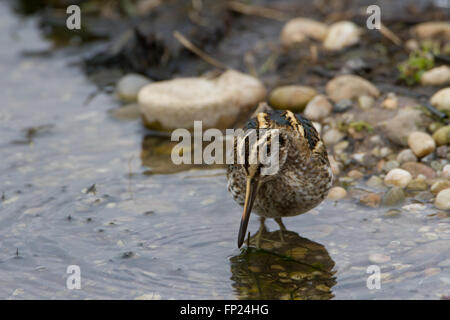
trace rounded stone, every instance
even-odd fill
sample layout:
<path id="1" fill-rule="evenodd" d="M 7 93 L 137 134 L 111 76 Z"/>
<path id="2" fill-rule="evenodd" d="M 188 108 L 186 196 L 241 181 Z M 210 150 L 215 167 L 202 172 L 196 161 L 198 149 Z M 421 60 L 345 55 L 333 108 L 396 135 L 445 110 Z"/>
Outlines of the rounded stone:
<path id="1" fill-rule="evenodd" d="M 328 33 L 328 27 L 326 24 L 310 19 L 301 17 L 297 17 L 288 21 L 284 26 L 281 33 L 281 42 L 282 46 L 288 48 L 298 43 L 304 42 L 305 40 L 312 39 L 319 41 L 323 41 Z"/>
<path id="2" fill-rule="evenodd" d="M 358 180 L 362 178 L 363 178 L 364 174 L 361 172 L 357 170 L 352 170 L 348 172 L 347 176 L 354 179 Z"/>
<path id="3" fill-rule="evenodd" d="M 354 75 L 341 75 L 334 78 L 327 83 L 326 88 L 326 93 L 329 98 L 335 102 L 345 99 L 351 99 L 359 97 L 357 96 L 365 95 L 374 97 L 378 97 L 380 93 L 378 89 L 372 84 L 368 81 L 361 77 Z"/>
<path id="4" fill-rule="evenodd" d="M 446 179 L 447 180 L 439 180 L 434 183 L 433 184 L 430 189 L 431 193 L 432 193 L 435 195 L 439 193 L 441 191 L 450 188 L 450 181 Z"/>
<path id="5" fill-rule="evenodd" d="M 394 206 L 402 203 L 405 199 L 405 195 L 401 187 L 393 187 L 387 191 L 383 196 L 383 197 L 382 201 L 384 205 L 389 206 Z"/>
<path id="6" fill-rule="evenodd" d="M 446 164 L 448 165 L 445 165 L 442 171 L 442 172 L 441 176 L 446 179 L 450 179 L 450 164 Z"/>
<path id="7" fill-rule="evenodd" d="M 403 108 L 405 109 L 400 109 L 395 117 L 387 119 L 381 123 L 381 127 L 386 135 L 392 143 L 398 144 L 403 146 L 407 146 L 408 136 L 413 132 L 418 131 L 425 130 L 427 123 L 427 119 L 424 115 L 422 111 L 412 108 Z"/>
<path id="8" fill-rule="evenodd" d="M 425 180 L 426 179 L 417 178 L 410 181 L 407 186 L 407 189 L 413 191 L 422 191 L 427 190 L 428 186 L 428 185 Z"/>
<path id="9" fill-rule="evenodd" d="M 329 129 L 323 136 L 323 140 L 326 146 L 331 146 L 335 144 L 342 140 L 345 136 L 345 134 L 336 129 Z"/>
<path id="10" fill-rule="evenodd" d="M 370 177 L 370 179 L 366 182 L 367 186 L 371 187 L 372 188 L 377 188 L 375 189 L 382 188 L 384 186 L 383 181 L 380 177 L 373 175 L 375 176 Z"/>
<path id="11" fill-rule="evenodd" d="M 309 101 L 317 95 L 317 91 L 312 87 L 296 85 L 289 85 L 276 88 L 272 91 L 270 95 L 269 100 L 271 106 L 277 109 L 288 109 L 294 112 L 301 112 L 305 107 Z"/>
<path id="12" fill-rule="evenodd" d="M 127 74 L 118 81 L 116 85 L 116 91 L 117 95 L 121 100 L 129 102 L 133 102 L 137 100 L 138 92 L 139 94 L 140 89 L 151 82 L 151 80 L 139 74 Z"/>
<path id="13" fill-rule="evenodd" d="M 431 97 L 430 102 L 434 107 L 441 111 L 450 111 L 450 87 L 448 87 L 442 89 L 438 91 Z"/>
<path id="14" fill-rule="evenodd" d="M 444 85 L 450 83 L 450 67 L 449 67 L 445 65 L 442 66 L 433 68 L 429 70 L 424 72 L 421 77 L 421 84 L 424 85 Z"/>
<path id="15" fill-rule="evenodd" d="M 328 199 L 333 200 L 340 200 L 346 197 L 347 193 L 347 192 L 344 188 L 340 187 L 337 186 L 330 189 L 328 193 Z"/>
<path id="16" fill-rule="evenodd" d="M 442 39 L 446 41 L 450 41 L 450 23 L 446 21 L 432 21 L 430 22 L 426 22 L 415 25 L 413 29 L 412 28 L 412 33 L 417 37 L 421 39 L 426 39 L 430 40 Z"/>
<path id="17" fill-rule="evenodd" d="M 144 123 L 152 129 L 169 130 L 180 128 L 192 129 L 195 120 L 202 121 L 203 128 L 230 128 L 241 115 L 247 114 L 260 102 L 264 100 L 267 91 L 259 80 L 251 76 L 230 69 L 214 79 L 196 78 L 181 78 L 165 81 L 150 83 L 140 90 L 138 97 L 140 110 L 144 117 Z"/>
<path id="18" fill-rule="evenodd" d="M 431 153 L 435 150 L 436 146 L 436 144 L 432 137 L 428 134 L 424 132 L 416 131 L 410 134 L 408 138 L 408 144 L 410 148 L 414 153 L 416 156 L 420 158 L 425 156 Z"/>
<path id="19" fill-rule="evenodd" d="M 367 110 L 371 108 L 372 108 L 375 103 L 375 99 L 373 97 L 365 95 L 362 95 L 358 97 L 358 104 L 362 110 Z"/>
<path id="20" fill-rule="evenodd" d="M 432 137 L 434 140 L 437 146 L 441 146 L 443 145 L 450 144 L 450 125 L 447 125 L 435 131 Z"/>
<path id="21" fill-rule="evenodd" d="M 419 159 L 417 157 L 411 149 L 404 149 L 398 154 L 396 159 L 400 164 L 410 161 L 415 162 Z"/>
<path id="22" fill-rule="evenodd" d="M 329 27 L 327 35 L 323 43 L 324 48 L 328 50 L 340 50 L 344 48 L 355 44 L 359 42 L 360 38 L 361 31 L 356 24 L 350 21 L 342 21 L 331 24 Z"/>
<path id="23" fill-rule="evenodd" d="M 305 108 L 304 113 L 305 117 L 313 121 L 319 121 L 328 116 L 332 111 L 333 107 L 326 97 L 327 96 L 321 95 L 317 95 L 309 101 Z"/>
<path id="24" fill-rule="evenodd" d="M 398 169 L 393 169 L 389 171 L 384 180 L 385 185 L 390 186 L 397 186 L 403 188 L 405 188 L 412 179 L 411 175 L 408 171 L 401 169 L 396 168 Z"/>
<path id="25" fill-rule="evenodd" d="M 427 180 L 435 178 L 436 174 L 434 170 L 428 166 L 422 163 L 414 162 L 406 162 L 401 165 L 401 168 L 409 172 L 413 177 L 417 177 L 419 175 L 423 175 L 425 176 Z"/>
<path id="26" fill-rule="evenodd" d="M 434 203 L 437 208 L 443 210 L 450 210 L 450 187 L 439 192 L 437 195 Z"/>
<path id="27" fill-rule="evenodd" d="M 381 197 L 379 194 L 375 193 L 369 193 L 359 198 L 360 203 L 366 206 L 374 208 L 378 208 L 381 202 Z"/>

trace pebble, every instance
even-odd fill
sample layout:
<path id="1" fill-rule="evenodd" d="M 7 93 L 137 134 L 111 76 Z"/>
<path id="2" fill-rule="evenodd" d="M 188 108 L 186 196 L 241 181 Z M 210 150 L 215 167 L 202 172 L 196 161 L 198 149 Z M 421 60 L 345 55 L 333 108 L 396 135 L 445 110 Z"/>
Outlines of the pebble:
<path id="1" fill-rule="evenodd" d="M 417 37 L 424 40 L 425 39 L 429 40 L 432 39 L 442 39 L 446 41 L 450 41 L 450 23 L 443 21 L 433 21 L 431 22 L 426 22 L 415 25 L 412 30 L 412 33 Z"/>
<path id="2" fill-rule="evenodd" d="M 386 109 L 392 109 L 390 110 L 397 109 L 398 105 L 398 102 L 396 97 L 394 96 L 396 95 L 388 95 L 388 96 L 382 103 L 382 107 Z"/>
<path id="3" fill-rule="evenodd" d="M 370 177 L 370 179 L 366 182 L 367 186 L 371 187 L 372 188 L 382 188 L 384 186 L 383 181 L 380 177 L 373 175 L 375 176 Z"/>
<path id="4" fill-rule="evenodd" d="M 334 146 L 334 152 L 338 154 L 338 153 L 342 153 L 349 145 L 349 142 L 347 141 L 342 141 L 338 143 Z"/>
<path id="5" fill-rule="evenodd" d="M 396 160 L 401 164 L 405 162 L 415 162 L 419 159 L 417 157 L 411 149 L 404 149 L 398 154 Z"/>
<path id="6" fill-rule="evenodd" d="M 372 253 L 374 254 L 370 254 L 369 257 L 370 262 L 377 264 L 380 264 L 388 262 L 391 260 L 391 257 L 387 255 L 376 253 Z"/>
<path id="7" fill-rule="evenodd" d="M 380 156 L 384 158 L 385 157 L 386 157 L 392 153 L 392 150 L 388 147 L 382 147 L 380 150 Z"/>
<path id="8" fill-rule="evenodd" d="M 400 204 L 405 200 L 405 195 L 401 187 L 392 187 L 391 189 L 386 192 L 383 196 L 382 201 L 384 205 L 388 206 L 392 206 Z"/>
<path id="9" fill-rule="evenodd" d="M 117 82 L 116 89 L 117 96 L 122 100 L 128 102 L 133 102 L 137 100 L 138 93 L 140 89 L 151 82 L 151 80 L 139 74 L 135 74 L 131 73 L 133 74 L 128 74 L 124 76 Z"/>
<path id="10" fill-rule="evenodd" d="M 424 72 L 421 77 L 421 84 L 424 85 L 442 85 L 449 84 L 450 82 L 450 69 L 448 66 L 444 65 L 442 66 L 433 68 L 429 70 Z"/>
<path id="11" fill-rule="evenodd" d="M 450 210 L 450 187 L 439 192 L 437 195 L 434 203 L 437 208 L 443 210 Z"/>
<path id="12" fill-rule="evenodd" d="M 367 110 L 373 107 L 375 103 L 375 99 L 373 97 L 365 95 L 362 95 L 358 97 L 358 104 L 361 109 L 366 110 Z"/>
<path id="13" fill-rule="evenodd" d="M 437 147 L 436 152 L 436 156 L 439 158 L 450 160 L 450 147 L 446 145 L 442 145 L 442 146 Z"/>
<path id="14" fill-rule="evenodd" d="M 351 99 L 342 99 L 335 103 L 333 109 L 334 112 L 341 113 L 348 111 L 353 105 L 353 103 Z"/>
<path id="15" fill-rule="evenodd" d="M 283 86 L 276 88 L 272 91 L 270 95 L 269 100 L 271 106 L 277 109 L 288 109 L 294 112 L 301 112 L 305 107 L 309 101 L 317 95 L 317 91 L 312 87 L 296 85 L 290 85 L 288 86 Z"/>
<path id="16" fill-rule="evenodd" d="M 324 48 L 328 50 L 340 50 L 344 48 L 355 44 L 359 42 L 360 38 L 361 31 L 356 24 L 350 21 L 342 21 L 331 24 L 329 28 L 327 35 L 323 43 Z"/>
<path id="17" fill-rule="evenodd" d="M 430 189 L 431 193 L 435 195 L 436 195 L 441 191 L 445 189 L 450 188 L 450 182 L 447 178 L 446 180 L 439 180 L 433 183 Z"/>
<path id="18" fill-rule="evenodd" d="M 201 120 L 204 128 L 227 128 L 232 126 L 240 115 L 248 112 L 259 102 L 265 100 L 266 90 L 259 80 L 251 76 L 229 69 L 214 79 L 208 79 L 196 77 L 188 78 L 181 78 L 170 80 L 150 83 L 141 89 L 138 95 L 138 99 L 140 110 L 144 117 L 144 124 L 150 128 L 162 130 L 171 130 L 179 128 L 192 129 L 194 120 Z"/>
<path id="19" fill-rule="evenodd" d="M 434 132 L 432 136 L 437 146 L 440 146 L 450 144 L 450 125 L 449 125 L 442 127 Z"/>
<path id="20" fill-rule="evenodd" d="M 408 138 L 411 133 L 417 131 L 425 130 L 426 126 L 425 117 L 421 111 L 416 109 L 410 108 L 400 109 L 395 117 L 389 119 L 381 123 L 382 128 L 389 140 L 396 144 L 404 146 L 408 146 Z"/>
<path id="21" fill-rule="evenodd" d="M 428 181 L 429 180 L 435 178 L 436 174 L 434 170 L 428 166 L 424 164 L 416 162 L 406 162 L 401 165 L 401 168 L 409 172 L 414 178 L 418 176 L 419 175 L 424 175 Z"/>
<path id="22" fill-rule="evenodd" d="M 345 134 L 340 131 L 336 129 L 329 129 L 323 136 L 323 140 L 326 146 L 331 146 L 337 143 L 342 140 L 345 136 Z"/>
<path id="23" fill-rule="evenodd" d="M 378 208 L 381 202 L 381 197 L 379 194 L 373 193 L 369 193 L 369 194 L 362 196 L 359 200 L 361 204 L 374 208 Z"/>
<path id="24" fill-rule="evenodd" d="M 412 176 L 411 175 L 408 171 L 401 169 L 396 168 L 398 169 L 393 169 L 389 171 L 384 180 L 385 185 L 390 186 L 395 186 L 403 188 L 407 186 L 410 181 L 412 180 Z"/>
<path id="25" fill-rule="evenodd" d="M 413 191 L 422 191 L 427 190 L 428 186 L 428 185 L 425 180 L 426 179 L 421 178 L 417 178 L 410 181 L 407 186 L 407 189 Z"/>
<path id="26" fill-rule="evenodd" d="M 399 162 L 395 160 L 390 160 L 386 162 L 383 167 L 383 171 L 388 172 L 399 167 Z"/>
<path id="27" fill-rule="evenodd" d="M 446 179 L 450 179 L 450 164 L 446 164 L 448 165 L 445 165 L 442 171 L 442 172 L 441 176 Z"/>
<path id="28" fill-rule="evenodd" d="M 326 93 L 329 98 L 335 102 L 345 99 L 351 99 L 356 98 L 362 95 L 365 95 L 374 97 L 378 97 L 380 94 L 379 90 L 371 83 L 365 79 L 361 77 L 354 75 L 341 75 L 332 79 L 327 83 L 326 88 Z"/>
<path id="29" fill-rule="evenodd" d="M 346 197 L 347 193 L 347 192 L 344 188 L 340 187 L 337 186 L 330 189 L 328 193 L 328 199 L 333 200 L 340 200 Z"/>
<path id="30" fill-rule="evenodd" d="M 450 111 L 450 87 L 448 87 L 442 89 L 438 91 L 431 97 L 430 102 L 434 107 L 441 111 Z"/>
<path id="31" fill-rule="evenodd" d="M 321 95 L 317 95 L 309 101 L 305 108 L 304 113 L 305 117 L 313 121 L 319 121 L 328 116 L 332 112 L 333 108 L 333 107 L 326 97 L 327 96 Z"/>
<path id="32" fill-rule="evenodd" d="M 326 24 L 310 19 L 301 17 L 297 17 L 288 21 L 284 26 L 281 33 L 281 43 L 283 47 L 288 48 L 305 41 L 309 39 L 313 39 L 318 41 L 322 41 L 325 39 L 328 32 L 328 27 Z"/>
<path id="33" fill-rule="evenodd" d="M 357 170 L 352 170 L 348 172 L 347 176 L 354 179 L 358 180 L 362 178 L 363 178 L 364 174 L 361 172 Z"/>
<path id="34" fill-rule="evenodd" d="M 417 131 L 411 133 L 408 138 L 408 144 L 410 148 L 414 153 L 416 156 L 420 158 L 425 156 L 431 153 L 435 150 L 436 146 L 436 144 L 432 137 L 428 134 L 424 132 Z"/>

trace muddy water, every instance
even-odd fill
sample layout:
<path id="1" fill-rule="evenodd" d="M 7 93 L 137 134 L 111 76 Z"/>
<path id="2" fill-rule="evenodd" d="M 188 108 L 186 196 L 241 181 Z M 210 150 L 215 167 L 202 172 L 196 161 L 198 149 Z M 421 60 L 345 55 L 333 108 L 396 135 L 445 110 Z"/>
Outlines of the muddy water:
<path id="1" fill-rule="evenodd" d="M 64 51 L 50 55 L 23 55 L 24 51 L 45 52 L 51 45 L 41 38 L 33 18 L 20 22 L 4 5 L 0 3 L 0 84 L 2 95 L 0 106 L 0 194 L 0 299 L 94 299 L 105 298 L 132 299 L 140 297 L 158 299 L 284 298 L 345 299 L 349 298 L 372 299 L 418 298 L 437 299 L 450 294 L 450 230 L 448 219 L 433 215 L 437 211 L 429 205 L 401 208 L 394 214 L 387 214 L 387 208 L 367 209 L 349 200 L 337 203 L 326 201 L 308 214 L 284 220 L 289 231 L 280 242 L 276 224 L 269 221 L 261 251 L 250 250 L 242 252 L 235 247 L 241 209 L 226 191 L 225 171 L 220 168 L 199 169 L 193 168 L 174 169 L 167 154 L 167 168 L 161 167 L 161 153 L 152 159 L 152 151 L 142 149 L 149 137 L 138 121 L 117 121 L 107 112 L 118 104 L 109 94 L 98 94 L 87 105 L 86 100 L 95 89 L 78 68 L 69 65 L 77 56 Z M 69 290 L 66 286 L 68 265 L 79 265 L 81 272 L 81 290 Z M 378 264 L 381 271 L 381 288 L 372 290 L 367 287 L 367 267 Z M 254 234 L 260 225 L 254 216 L 248 228 Z M 151 172 L 152 161 L 158 164 L 158 172 Z"/>

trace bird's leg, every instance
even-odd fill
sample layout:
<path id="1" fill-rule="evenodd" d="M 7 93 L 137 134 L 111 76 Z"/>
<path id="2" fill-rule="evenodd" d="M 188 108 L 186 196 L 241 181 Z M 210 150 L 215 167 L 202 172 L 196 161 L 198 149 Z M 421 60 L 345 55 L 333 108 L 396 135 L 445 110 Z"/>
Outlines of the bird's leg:
<path id="1" fill-rule="evenodd" d="M 286 229 L 285 225 L 283 223 L 281 218 L 275 218 L 274 220 L 276 221 L 280 228 L 280 236 L 281 242 L 284 242 L 283 230 L 284 232 Z"/>
<path id="2" fill-rule="evenodd" d="M 259 250 L 260 246 L 260 242 L 262 234 L 265 229 L 265 217 L 260 217 L 260 227 L 257 233 L 256 238 L 256 246 Z"/>

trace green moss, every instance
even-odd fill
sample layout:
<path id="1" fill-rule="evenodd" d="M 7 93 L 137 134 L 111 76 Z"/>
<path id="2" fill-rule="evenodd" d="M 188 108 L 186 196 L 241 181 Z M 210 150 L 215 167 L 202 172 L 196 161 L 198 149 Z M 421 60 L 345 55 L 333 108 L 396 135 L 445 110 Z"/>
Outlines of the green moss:
<path id="1" fill-rule="evenodd" d="M 421 50 L 417 50 L 411 53 L 408 59 L 397 66 L 400 73 L 400 78 L 404 80 L 408 85 L 413 85 L 420 82 L 423 73 L 428 70 L 434 67 L 434 58 L 432 53 L 435 49 L 431 47 L 423 46 Z"/>
<path id="2" fill-rule="evenodd" d="M 365 130 L 369 131 L 367 132 L 372 132 L 373 130 L 373 126 L 368 123 L 364 121 L 354 121 L 356 122 L 351 122 L 349 125 L 349 127 L 353 128 L 358 132 Z"/>

